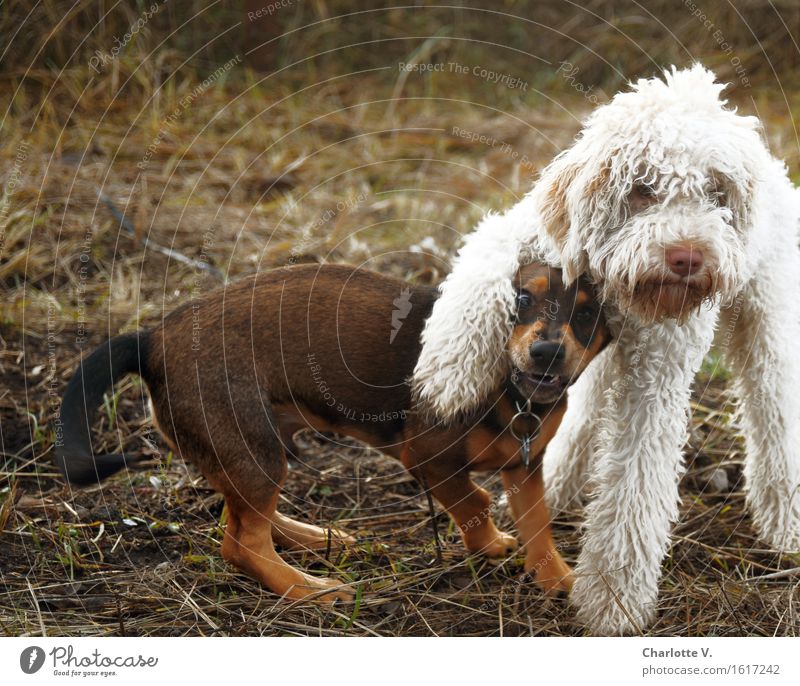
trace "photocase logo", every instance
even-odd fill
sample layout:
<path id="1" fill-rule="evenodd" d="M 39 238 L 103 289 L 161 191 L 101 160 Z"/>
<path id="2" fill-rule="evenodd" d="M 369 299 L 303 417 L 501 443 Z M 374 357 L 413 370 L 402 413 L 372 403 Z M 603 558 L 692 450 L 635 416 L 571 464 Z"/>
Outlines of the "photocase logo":
<path id="1" fill-rule="evenodd" d="M 24 649 L 20 656 L 20 666 L 23 672 L 27 674 L 34 674 L 43 666 L 45 659 L 45 653 L 43 649 L 37 646 L 31 646 Z"/>
<path id="2" fill-rule="evenodd" d="M 411 292 L 409 288 L 404 288 L 396 299 L 393 300 L 394 309 L 392 313 L 392 329 L 390 333 L 390 344 L 392 344 L 397 334 L 401 328 L 404 320 L 412 309 L 412 304 L 410 300 Z"/>

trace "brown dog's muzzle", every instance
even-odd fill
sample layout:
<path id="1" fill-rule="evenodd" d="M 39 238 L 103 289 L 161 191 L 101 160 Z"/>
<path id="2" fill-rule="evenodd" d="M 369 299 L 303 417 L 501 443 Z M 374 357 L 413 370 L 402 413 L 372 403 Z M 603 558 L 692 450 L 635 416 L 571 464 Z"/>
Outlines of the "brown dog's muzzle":
<path id="1" fill-rule="evenodd" d="M 560 343 L 556 343 L 543 341 L 536 341 L 530 347 L 530 356 L 534 365 L 534 370 L 538 372 L 545 373 L 550 372 L 555 367 L 560 367 L 563 363 L 566 357 L 566 352 L 564 348 Z"/>
<path id="2" fill-rule="evenodd" d="M 548 404 L 559 400 L 589 362 L 607 342 L 608 336 L 601 308 L 591 285 L 583 279 L 568 287 L 564 287 L 560 271 L 543 265 L 532 264 L 522 268 L 517 277 L 518 307 L 516 324 L 507 345 L 507 349 L 513 369 L 512 380 L 518 391 L 535 403 Z"/>

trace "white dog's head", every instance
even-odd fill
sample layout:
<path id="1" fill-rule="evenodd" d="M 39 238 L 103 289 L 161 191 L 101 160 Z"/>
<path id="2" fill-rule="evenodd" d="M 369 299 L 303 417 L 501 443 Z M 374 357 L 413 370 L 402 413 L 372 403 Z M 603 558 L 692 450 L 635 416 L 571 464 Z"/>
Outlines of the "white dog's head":
<path id="1" fill-rule="evenodd" d="M 715 82 L 713 73 L 698 65 L 688 70 L 667 72 L 664 79 L 639 80 L 629 92 L 617 94 L 610 103 L 595 110 L 574 144 L 557 157 L 544 171 L 532 194 L 544 229 L 555 242 L 569 281 L 586 272 L 600 285 L 602 296 L 647 322 L 669 317 L 681 320 L 707 300 L 719 296 L 731 300 L 747 278 L 745 256 L 756 180 L 770 161 L 756 117 L 739 116 L 719 98 L 724 86 Z"/>
<path id="2" fill-rule="evenodd" d="M 637 81 L 629 92 L 617 94 L 610 103 L 595 109 L 574 144 L 547 166 L 532 191 L 503 215 L 488 215 L 466 239 L 423 331 L 423 345 L 413 378 L 414 395 L 420 408 L 443 419 L 452 418 L 480 403 L 505 371 L 500 361 L 508 335 L 514 294 L 508 284 L 521 263 L 537 258 L 562 267 L 567 285 L 585 273 L 599 286 L 601 298 L 647 323 L 668 317 L 683 321 L 706 300 L 731 300 L 748 278 L 748 246 L 759 211 L 757 187 L 768 178 L 774 161 L 763 142 L 758 120 L 726 108 L 713 74 L 699 65 L 683 71 L 673 69 L 660 78 Z"/>

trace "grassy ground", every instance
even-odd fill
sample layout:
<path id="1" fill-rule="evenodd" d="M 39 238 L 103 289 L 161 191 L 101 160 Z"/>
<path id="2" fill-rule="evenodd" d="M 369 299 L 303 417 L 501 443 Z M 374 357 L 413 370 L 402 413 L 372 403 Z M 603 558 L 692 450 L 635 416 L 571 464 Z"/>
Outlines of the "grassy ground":
<path id="1" fill-rule="evenodd" d="M 281 509 L 307 521 L 336 522 L 359 536 L 361 544 L 343 554 L 293 556 L 294 563 L 354 582 L 362 590 L 355 605 L 330 608 L 281 601 L 223 563 L 220 553 L 222 502 L 192 467 L 173 458 L 148 423 L 141 384 L 130 378 L 109 398 L 96 427 L 95 449 L 138 451 L 153 457 L 147 465 L 94 488 L 70 491 L 52 468 L 53 424 L 60 394 L 81 353 L 114 334 L 157 322 L 163 312 L 222 282 L 257 270 L 300 261 L 352 262 L 421 282 L 433 282 L 444 274 L 459 237 L 488 209 L 508 206 L 528 188 L 538 169 L 571 140 L 592 104 L 559 76 L 503 64 L 498 68 L 529 83 L 524 91 L 473 76 L 472 67 L 493 65 L 492 55 L 477 48 L 465 73 L 401 74 L 395 64 L 364 72 L 357 64 L 338 69 L 318 58 L 265 79 L 238 62 L 206 86 L 202 85 L 224 61 L 186 72 L 167 50 L 143 63 L 125 54 L 96 75 L 85 63 L 0 80 L 7 111 L 2 122 L 0 178 L 3 182 L 0 351 L 0 632 L 10 635 L 256 635 L 580 635 L 582 631 L 564 600 L 545 600 L 525 578 L 516 555 L 499 565 L 468 557 L 442 514 L 438 519 L 444 538 L 443 564 L 437 563 L 426 502 L 416 484 L 389 458 L 352 441 L 325 442 L 311 434 L 301 436 L 302 462 L 292 463 Z M 742 508 L 741 443 L 735 436 L 725 373 L 711 357 L 697 383 L 681 509 L 661 586 L 660 613 L 652 635 L 798 635 L 798 577 L 777 574 L 800 563 L 762 548 Z M 791 111 L 800 98 L 767 81 L 733 92 L 737 105 L 764 118 L 771 144 L 796 175 L 800 164 Z M 406 60 L 448 62 L 451 44 L 434 38 L 409 45 Z M 578 556 L 580 515 L 577 511 L 557 522 L 557 537 L 569 562 Z M 512 527 L 502 501 L 497 514 L 502 526 Z M 123 229 L 111 206 L 124 213 L 132 232 Z M 499 480 L 487 474 L 486 485 L 499 497 Z M 179 251 L 179 258 L 166 256 L 158 246 Z"/>

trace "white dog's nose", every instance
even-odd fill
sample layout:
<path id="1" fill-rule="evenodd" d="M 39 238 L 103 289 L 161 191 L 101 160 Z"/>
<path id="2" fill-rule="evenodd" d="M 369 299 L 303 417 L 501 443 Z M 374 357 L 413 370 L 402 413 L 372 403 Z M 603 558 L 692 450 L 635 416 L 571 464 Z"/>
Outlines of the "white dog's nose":
<path id="1" fill-rule="evenodd" d="M 675 274 L 679 276 L 686 277 L 694 274 L 698 272 L 702 269 L 704 262 L 703 253 L 699 250 L 688 247 L 682 246 L 668 249 L 667 248 L 665 256 L 666 262 L 670 270 Z"/>

